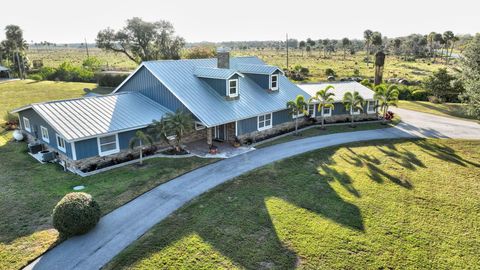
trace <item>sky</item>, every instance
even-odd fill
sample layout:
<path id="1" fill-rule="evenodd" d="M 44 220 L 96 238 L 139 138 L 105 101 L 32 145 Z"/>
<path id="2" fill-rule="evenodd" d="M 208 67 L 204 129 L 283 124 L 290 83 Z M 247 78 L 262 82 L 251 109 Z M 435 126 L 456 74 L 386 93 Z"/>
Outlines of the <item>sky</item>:
<path id="1" fill-rule="evenodd" d="M 93 43 L 99 30 L 109 27 L 116 29 L 122 28 L 129 17 L 140 17 L 148 21 L 167 20 L 174 24 L 177 34 L 185 38 L 187 42 L 212 41 L 273 40 L 284 40 L 287 32 L 291 38 L 304 39 L 310 37 L 314 39 L 330 38 L 339 39 L 344 37 L 353 38 L 362 38 L 365 28 L 381 32 L 384 36 L 391 37 L 403 36 L 413 33 L 443 32 L 447 30 L 462 34 L 472 34 L 480 32 L 480 0 L 458 0 L 454 1 L 436 0 L 404 0 L 400 1 L 376 0 L 345 0 L 321 1 L 300 0 L 288 1 L 242 0 L 236 1 L 198 0 L 194 1 L 178 0 L 165 1 L 135 0 L 125 1 L 115 0 L 88 0 L 76 1 L 54 0 L 29 0 L 19 1 L 7 0 L 0 3 L 0 29 L 4 29 L 7 24 L 18 24 L 24 31 L 24 38 L 29 42 L 48 41 L 58 43 L 80 43 L 86 38 L 88 43 Z M 0 41 L 4 37 L 0 30 Z"/>

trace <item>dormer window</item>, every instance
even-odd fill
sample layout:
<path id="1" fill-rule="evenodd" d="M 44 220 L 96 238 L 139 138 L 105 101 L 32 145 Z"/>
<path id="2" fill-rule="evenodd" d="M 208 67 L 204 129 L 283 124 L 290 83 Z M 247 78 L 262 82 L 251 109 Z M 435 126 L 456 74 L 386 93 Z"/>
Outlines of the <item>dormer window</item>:
<path id="1" fill-rule="evenodd" d="M 238 79 L 231 79 L 233 80 L 228 80 L 228 96 L 231 97 L 237 97 L 238 95 Z"/>
<path id="2" fill-rule="evenodd" d="M 271 74 L 270 85 L 270 89 L 273 90 L 278 90 L 278 74 L 273 74 L 272 76 Z"/>

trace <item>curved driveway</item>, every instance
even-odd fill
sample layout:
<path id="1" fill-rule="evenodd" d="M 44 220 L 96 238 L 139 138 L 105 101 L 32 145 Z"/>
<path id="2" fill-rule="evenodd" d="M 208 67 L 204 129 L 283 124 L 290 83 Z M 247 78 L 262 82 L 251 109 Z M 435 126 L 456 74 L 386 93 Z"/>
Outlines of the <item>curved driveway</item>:
<path id="1" fill-rule="evenodd" d="M 216 186 L 244 173 L 275 161 L 317 149 L 352 142 L 382 139 L 413 138 L 420 137 L 474 139 L 480 139 L 480 127 L 478 123 L 443 117 L 400 109 L 395 109 L 402 116 L 402 122 L 395 127 L 383 129 L 342 133 L 307 138 L 276 145 L 250 152 L 203 167 L 181 176 L 157 187 L 103 217 L 95 229 L 87 234 L 71 238 L 52 249 L 27 267 L 27 269 L 46 269 L 50 270 L 59 269 L 97 269 L 108 263 L 111 259 L 143 234 L 153 226 L 192 199 Z"/>

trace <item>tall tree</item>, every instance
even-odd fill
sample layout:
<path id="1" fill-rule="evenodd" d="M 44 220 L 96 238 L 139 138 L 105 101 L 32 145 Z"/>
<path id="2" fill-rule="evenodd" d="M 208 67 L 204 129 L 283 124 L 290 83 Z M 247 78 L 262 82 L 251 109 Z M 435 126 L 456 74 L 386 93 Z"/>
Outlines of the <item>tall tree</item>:
<path id="1" fill-rule="evenodd" d="M 443 102 L 448 101 L 448 102 L 457 101 L 458 96 L 464 89 L 459 85 L 455 83 L 456 77 L 448 73 L 447 68 L 440 68 L 427 78 L 425 82 L 425 86 L 439 101 Z"/>
<path id="2" fill-rule="evenodd" d="M 450 52 L 449 59 L 452 58 L 453 51 L 455 46 L 455 43 L 459 41 L 459 37 L 455 35 L 454 35 L 451 40 L 451 47 Z M 448 65 L 448 60 L 447 63 Z"/>
<path id="3" fill-rule="evenodd" d="M 436 45 L 436 49 L 437 51 L 439 47 L 441 47 L 443 51 L 443 44 L 445 44 L 445 42 L 443 38 L 443 35 L 440 33 L 436 33 L 434 37 L 434 40 Z M 436 59 L 436 52 L 434 55 L 434 63 Z M 441 55 L 440 58 L 442 57 Z"/>
<path id="4" fill-rule="evenodd" d="M 326 108 L 330 108 L 330 110 L 334 110 L 334 104 L 333 106 L 334 101 L 333 96 L 335 96 L 335 94 L 331 92 L 328 91 L 335 88 L 331 85 L 329 85 L 324 89 L 322 89 L 316 92 L 315 97 L 314 95 L 311 99 L 310 97 L 309 103 L 316 102 L 317 104 L 317 108 L 321 113 L 321 128 L 324 129 L 324 109 Z"/>
<path id="5" fill-rule="evenodd" d="M 305 103 L 305 99 L 303 95 L 298 95 L 295 99 L 287 102 L 286 106 L 290 113 L 295 119 L 295 134 L 297 134 L 298 130 L 298 119 L 303 115 L 308 114 L 308 105 L 306 101 Z"/>
<path id="6" fill-rule="evenodd" d="M 356 91 L 352 92 L 346 92 L 344 95 L 343 99 L 343 103 L 347 111 L 349 111 L 351 116 L 351 127 L 354 127 L 354 116 L 356 111 L 358 111 L 363 112 L 364 100 L 362 96 Z"/>
<path id="7" fill-rule="evenodd" d="M 306 42 L 302 40 L 302 41 L 299 42 L 299 49 L 300 49 L 302 53 L 302 57 L 303 57 L 303 53 L 306 46 Z"/>
<path id="8" fill-rule="evenodd" d="M 454 37 L 454 33 L 451 31 L 445 31 L 443 35 L 444 45 L 445 52 L 444 52 L 442 56 L 444 56 L 445 60 L 445 64 L 446 62 L 448 65 L 449 49 L 452 40 Z"/>
<path id="9" fill-rule="evenodd" d="M 367 63 L 367 67 L 369 63 L 370 53 L 370 48 L 372 40 L 373 31 L 368 29 L 364 31 L 364 36 L 366 49 Z"/>
<path id="10" fill-rule="evenodd" d="M 371 45 L 375 46 L 376 51 L 377 50 L 380 50 L 383 43 L 382 34 L 380 32 L 376 31 L 372 33 L 371 40 Z"/>
<path id="11" fill-rule="evenodd" d="M 179 59 L 181 50 L 185 44 L 184 39 L 175 35 L 175 31 L 173 25 L 167 21 L 147 22 L 135 16 L 134 18 L 127 20 L 127 24 L 123 29 L 116 31 L 110 28 L 100 31 L 97 35 L 96 42 L 98 47 L 107 51 L 111 51 L 125 54 L 128 58 L 137 63 L 144 61 L 164 59 Z"/>
<path id="12" fill-rule="evenodd" d="M 428 38 L 429 52 L 429 57 L 433 57 L 434 58 L 433 62 L 435 62 L 435 37 L 436 33 L 434 32 L 432 32 L 428 35 L 427 40 Z"/>
<path id="13" fill-rule="evenodd" d="M 382 113 L 384 123 L 386 123 L 386 117 L 388 110 L 390 106 L 397 106 L 399 93 L 397 86 L 392 84 L 391 86 L 385 87 L 383 85 L 379 85 L 375 87 L 375 91 L 374 98 L 377 102 L 377 108 L 379 108 Z"/>
<path id="14" fill-rule="evenodd" d="M 15 25 L 7 25 L 5 28 L 5 33 L 6 39 L 0 42 L 0 61 L 7 59 L 13 62 L 13 70 L 19 73 L 20 77 L 24 78 L 27 63 L 25 53 L 28 47 L 27 42 L 23 37 L 23 31 L 19 26 Z"/>
<path id="15" fill-rule="evenodd" d="M 466 48 L 463 53 L 463 57 L 461 59 L 461 79 L 463 83 L 465 90 L 461 97 L 463 102 L 467 104 L 467 113 L 470 115 L 480 119 L 480 34 L 477 34 L 472 41 L 469 42 Z"/>
<path id="16" fill-rule="evenodd" d="M 351 41 L 346 37 L 342 39 L 342 46 L 344 53 L 343 58 L 345 61 L 347 50 L 349 50 L 351 45 Z"/>

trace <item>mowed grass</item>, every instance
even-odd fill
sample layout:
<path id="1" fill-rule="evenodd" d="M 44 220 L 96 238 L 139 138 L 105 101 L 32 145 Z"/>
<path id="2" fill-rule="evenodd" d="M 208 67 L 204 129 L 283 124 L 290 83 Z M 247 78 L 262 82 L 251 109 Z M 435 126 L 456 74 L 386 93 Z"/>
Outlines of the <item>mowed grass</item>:
<path id="1" fill-rule="evenodd" d="M 416 111 L 438 115 L 448 117 L 452 117 L 470 119 L 474 120 L 474 117 L 466 114 L 465 109 L 465 104 L 457 103 L 447 103 L 437 104 L 429 102 L 421 101 L 407 101 L 401 100 L 398 104 L 399 108 L 407 109 Z"/>
<path id="2" fill-rule="evenodd" d="M 320 126 L 316 126 L 312 128 L 301 130 L 299 130 L 297 134 L 294 133 L 268 141 L 263 142 L 259 142 L 254 148 L 261 148 L 286 142 L 305 138 L 324 135 L 346 132 L 351 132 L 367 130 L 389 128 L 394 126 L 398 124 L 402 119 L 396 114 L 393 119 L 389 122 L 385 124 L 378 122 L 369 123 L 367 122 L 355 123 L 355 127 L 351 127 L 349 123 L 342 124 L 338 125 L 326 125 L 324 130 Z"/>
<path id="3" fill-rule="evenodd" d="M 318 150 L 269 165 L 241 176 L 215 189 L 193 201 L 157 225 L 108 264 L 106 269 L 335 269 L 476 269 L 480 264 L 478 253 L 480 249 L 480 141 L 442 140 L 396 140 L 358 143 Z"/>
<path id="4" fill-rule="evenodd" d="M 186 172 L 215 161 L 210 159 L 192 158 L 176 159 L 162 158 L 148 159 L 143 167 L 132 165 L 84 178 L 63 171 L 59 165 L 53 164 L 41 164 L 28 155 L 25 143 L 18 143 L 10 142 L 0 147 L 0 211 L 0 269 L 17 269 L 44 252 L 58 241 L 58 232 L 51 227 L 51 214 L 56 203 L 75 186 L 82 185 L 86 186 L 85 192 L 92 194 L 101 206 L 102 214 L 106 214 L 154 187 Z"/>
<path id="5" fill-rule="evenodd" d="M 0 85 L 0 111 L 3 119 L 3 115 L 7 111 L 32 103 L 63 99 L 76 98 L 85 95 L 88 91 L 83 90 L 86 88 L 102 94 L 108 93 L 111 88 L 97 88 L 97 84 L 91 83 L 61 82 L 49 81 L 18 80 L 2 83 Z"/>

